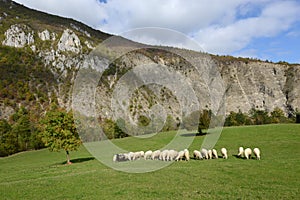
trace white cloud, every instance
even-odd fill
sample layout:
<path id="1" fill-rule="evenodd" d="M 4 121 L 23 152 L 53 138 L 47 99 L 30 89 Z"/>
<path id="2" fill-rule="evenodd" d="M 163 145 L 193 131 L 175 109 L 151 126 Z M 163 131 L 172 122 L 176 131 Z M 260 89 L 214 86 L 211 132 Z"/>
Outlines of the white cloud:
<path id="1" fill-rule="evenodd" d="M 259 16 L 255 17 L 247 18 L 238 20 L 235 22 L 226 26 L 210 26 L 201 30 L 197 33 L 195 35 L 196 40 L 208 51 L 214 53 L 231 53 L 235 51 L 239 50 L 243 48 L 249 44 L 252 39 L 260 37 L 270 37 L 280 33 L 289 29 L 295 21 L 296 22 L 299 18 L 299 14 L 300 6 L 294 2 L 288 1 L 283 1 L 274 3 L 265 8 Z"/>
<path id="2" fill-rule="evenodd" d="M 234 56 L 240 57 L 251 58 L 256 58 L 258 57 L 257 53 L 258 53 L 257 49 L 245 49 L 247 50 L 243 50 L 234 54 Z"/>
<path id="3" fill-rule="evenodd" d="M 160 28 L 152 27 L 149 27 L 145 28 L 133 29 L 127 32 L 122 33 L 121 36 L 139 42 L 152 45 L 173 46 L 180 47 L 178 48 L 183 48 L 192 49 L 198 51 L 204 51 L 199 45 L 198 43 L 186 35 L 180 32 L 169 29 Z"/>
<path id="4" fill-rule="evenodd" d="M 28 7 L 49 13 L 61 16 L 75 19 L 93 27 L 97 27 L 101 21 L 103 19 L 107 17 L 104 9 L 101 5 L 97 0 L 13 0 Z"/>
<path id="5" fill-rule="evenodd" d="M 300 20 L 300 2 L 291 0 L 284 1 L 280 0 L 228 0 L 224 1 L 216 0 L 153 0 L 149 1 L 145 0 L 107 0 L 107 3 L 99 3 L 99 0 L 45 0 L 41 1 L 35 0 L 15 0 L 27 6 L 59 15 L 73 18 L 106 32 L 117 34 L 133 29 L 147 27 L 159 27 L 176 30 L 193 38 L 208 52 L 220 54 L 231 54 L 244 48 L 255 38 L 264 37 L 273 37 L 285 31 L 289 31 L 294 23 Z M 176 41 L 162 35 L 159 39 L 155 33 L 155 38 L 148 34 L 138 37 L 139 41 L 164 44 L 181 46 L 185 46 L 185 41 Z"/>
<path id="6" fill-rule="evenodd" d="M 111 0 L 103 6 L 107 12 L 107 16 L 106 20 L 110 23 L 98 27 L 103 30 L 108 30 L 117 33 L 131 29 L 145 27 L 160 27 L 172 29 L 185 33 L 192 33 L 211 24 L 212 23 L 217 22 L 221 24 L 228 24 L 233 22 L 235 13 L 234 10 L 240 4 L 241 0 L 229 0 L 225 3 L 221 3 L 217 0 L 189 0 L 185 1 L 177 0 L 153 0 L 149 1 L 133 0 Z"/>

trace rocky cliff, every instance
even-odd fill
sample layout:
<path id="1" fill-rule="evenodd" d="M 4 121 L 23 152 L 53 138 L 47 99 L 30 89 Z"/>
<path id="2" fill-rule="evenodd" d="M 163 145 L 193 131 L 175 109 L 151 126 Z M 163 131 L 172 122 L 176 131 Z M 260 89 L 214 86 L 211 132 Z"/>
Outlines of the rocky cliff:
<path id="1" fill-rule="evenodd" d="M 96 112 L 92 110 L 84 110 L 84 114 L 101 118 L 113 118 L 112 101 L 115 96 L 114 92 L 126 74 L 138 67 L 143 65 L 152 66 L 162 65 L 174 74 L 179 73 L 187 83 L 186 88 L 191 87 L 198 101 L 200 109 L 210 109 L 215 98 L 220 98 L 218 91 L 225 91 L 226 113 L 237 111 L 247 112 L 252 108 L 270 111 L 277 107 L 281 109 L 287 114 L 293 114 L 295 110 L 300 108 L 300 65 L 293 65 L 286 63 L 273 63 L 250 59 L 225 56 L 216 56 L 189 50 L 147 46 L 147 48 L 129 52 L 115 60 L 102 70 L 104 71 L 96 89 Z M 0 0 L 0 39 L 2 52 L 0 60 L 0 66 L 2 74 L 0 88 L 2 92 L 13 88 L 12 81 L 7 81 L 6 73 L 11 75 L 10 69 L 13 65 L 16 70 L 20 70 L 20 64 L 25 59 L 16 59 L 16 63 L 9 59 L 15 54 L 26 55 L 32 58 L 34 65 L 42 67 L 45 72 L 39 79 L 38 83 L 31 72 L 26 78 L 15 77 L 15 82 L 22 81 L 28 85 L 28 92 L 33 98 L 19 97 L 14 96 L 20 93 L 19 90 L 9 95 L 0 94 L 0 118 L 7 118 L 18 106 L 23 105 L 35 109 L 33 105 L 38 104 L 43 111 L 50 101 L 57 100 L 60 106 L 70 108 L 72 99 L 72 87 L 77 73 L 80 68 L 84 67 L 90 53 L 104 40 L 110 37 L 110 35 L 100 32 L 73 20 L 50 15 L 29 9 L 8 0 Z M 134 120 L 138 120 L 143 115 L 149 116 L 153 105 L 159 105 L 177 121 L 181 120 L 182 105 L 179 97 L 185 95 L 184 91 L 170 88 L 167 82 L 158 81 L 135 89 L 128 98 L 128 111 Z M 223 82 L 220 86 L 216 82 L 213 71 L 207 71 L 206 63 L 213 64 L 219 72 Z M 90 103 L 89 97 L 79 94 L 76 101 L 82 105 Z M 120 46 L 125 45 L 134 46 L 138 44 L 120 38 Z M 193 64 L 202 62 L 200 71 L 193 68 Z M 194 62 L 188 62 L 188 58 L 192 58 Z M 208 94 L 209 89 L 216 91 Z M 211 88 L 206 88 L 208 81 Z M 199 79 L 200 73 L 204 80 Z M 11 54 L 5 54 L 7 50 Z M 101 63 L 107 63 L 103 59 Z"/>

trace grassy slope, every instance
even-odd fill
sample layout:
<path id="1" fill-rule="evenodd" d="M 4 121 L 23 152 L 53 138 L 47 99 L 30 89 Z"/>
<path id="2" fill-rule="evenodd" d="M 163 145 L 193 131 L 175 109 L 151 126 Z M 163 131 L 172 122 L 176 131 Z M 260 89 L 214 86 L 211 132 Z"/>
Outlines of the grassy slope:
<path id="1" fill-rule="evenodd" d="M 46 150 L 22 153 L 6 158 L 0 159 L 0 199 L 156 199 L 160 198 L 165 199 L 272 199 L 295 199 L 299 196 L 300 172 L 298 156 L 300 152 L 300 126 L 295 124 L 288 125 L 277 125 L 225 128 L 216 146 L 217 150 L 224 146 L 229 150 L 229 160 L 222 159 L 203 161 L 177 162 L 168 167 L 158 171 L 142 174 L 131 174 L 115 171 L 92 159 L 91 155 L 83 148 L 71 154 L 75 163 L 69 166 L 63 165 L 64 159 L 64 153 L 51 153 Z M 260 146 L 262 153 L 262 160 L 245 160 L 234 157 L 240 145 L 252 147 Z M 114 141 L 119 145 L 133 149 L 147 150 L 149 146 L 158 147 L 162 145 L 148 139 L 144 144 L 140 142 L 136 143 L 137 139 L 133 137 Z M 173 133 L 163 133 L 155 137 L 156 141 L 167 141 L 172 137 Z M 203 137 L 197 137 L 190 148 L 191 151 L 200 148 Z"/>

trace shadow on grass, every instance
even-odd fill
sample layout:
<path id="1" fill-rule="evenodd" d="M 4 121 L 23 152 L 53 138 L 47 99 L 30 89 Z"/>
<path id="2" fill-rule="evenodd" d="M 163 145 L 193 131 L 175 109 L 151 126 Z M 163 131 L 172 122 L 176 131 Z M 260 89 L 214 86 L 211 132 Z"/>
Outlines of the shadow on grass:
<path id="1" fill-rule="evenodd" d="M 236 154 L 233 154 L 235 155 L 231 155 L 234 156 L 236 158 L 240 159 L 244 159 Z"/>
<path id="2" fill-rule="evenodd" d="M 235 155 L 231 155 L 238 159 L 247 160 L 246 157 L 242 157 L 237 155 L 238 154 L 233 154 Z"/>
<path id="3" fill-rule="evenodd" d="M 78 158 L 69 160 L 72 161 L 70 162 L 74 164 L 77 163 L 87 162 L 88 161 L 95 160 L 95 158 L 93 157 L 88 157 L 84 158 Z M 64 165 L 68 163 L 65 161 L 60 163 L 58 163 Z"/>
<path id="4" fill-rule="evenodd" d="M 246 157 L 242 157 L 237 155 L 238 154 L 233 155 L 231 155 L 238 159 L 246 160 L 248 159 Z M 251 156 L 248 160 L 257 160 L 257 158 L 253 156 Z"/>
<path id="5" fill-rule="evenodd" d="M 209 133 L 204 132 L 206 133 L 190 133 L 182 134 L 179 136 L 185 137 L 189 137 L 200 136 L 204 136 Z"/>

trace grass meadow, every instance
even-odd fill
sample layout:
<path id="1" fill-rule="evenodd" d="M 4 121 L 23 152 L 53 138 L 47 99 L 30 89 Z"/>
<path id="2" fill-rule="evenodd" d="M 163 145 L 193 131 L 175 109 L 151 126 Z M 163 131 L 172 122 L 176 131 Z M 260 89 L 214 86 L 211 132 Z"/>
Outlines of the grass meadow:
<path id="1" fill-rule="evenodd" d="M 51 153 L 46 149 L 21 153 L 4 158 L 0 158 L 0 199 L 131 199 L 217 199 L 300 199 L 300 192 L 300 125 L 294 124 L 233 127 L 224 128 L 221 136 L 215 147 L 220 155 L 220 149 L 226 146 L 229 156 L 228 160 L 221 159 L 207 160 L 195 160 L 175 162 L 169 166 L 153 172 L 135 174 L 116 171 L 104 165 L 97 160 L 82 146 L 78 152 L 71 152 L 72 165 L 65 165 L 65 152 Z M 151 139 L 143 140 L 131 137 L 112 141 L 116 144 L 131 151 L 154 149 L 161 147 L 174 136 L 175 132 L 160 133 Z M 258 146 L 261 150 L 261 160 L 246 160 L 235 157 L 239 146 L 254 148 Z M 191 155 L 193 150 L 200 149 L 204 136 L 197 136 L 189 148 Z M 161 161 L 149 161 L 149 165 L 153 162 L 163 162 Z"/>

